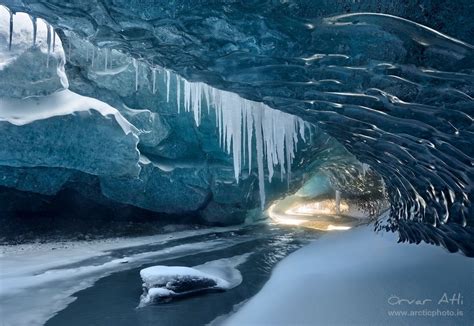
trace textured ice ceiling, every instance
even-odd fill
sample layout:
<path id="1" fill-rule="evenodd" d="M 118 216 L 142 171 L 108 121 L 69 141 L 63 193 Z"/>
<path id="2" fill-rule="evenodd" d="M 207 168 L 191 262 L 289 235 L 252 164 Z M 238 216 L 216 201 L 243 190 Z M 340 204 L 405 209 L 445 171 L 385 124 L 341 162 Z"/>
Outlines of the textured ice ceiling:
<path id="1" fill-rule="evenodd" d="M 99 46 L 119 50 L 151 65 L 159 65 L 172 70 L 191 81 L 200 81 L 298 116 L 307 121 L 316 124 L 341 143 L 362 162 L 369 164 L 384 177 L 392 207 L 391 227 L 399 229 L 402 240 L 414 239 L 440 243 L 453 250 L 460 248 L 467 253 L 473 253 L 474 223 L 473 195 L 474 165 L 473 123 L 474 107 L 474 47 L 467 42 L 472 41 L 474 4 L 470 1 L 459 1 L 455 7 L 444 1 L 247 1 L 129 1 L 115 0 L 93 1 L 39 1 L 1 0 L 12 10 L 24 11 L 47 20 L 58 30 L 66 30 Z M 62 33 L 62 43 L 67 46 L 67 37 Z"/>

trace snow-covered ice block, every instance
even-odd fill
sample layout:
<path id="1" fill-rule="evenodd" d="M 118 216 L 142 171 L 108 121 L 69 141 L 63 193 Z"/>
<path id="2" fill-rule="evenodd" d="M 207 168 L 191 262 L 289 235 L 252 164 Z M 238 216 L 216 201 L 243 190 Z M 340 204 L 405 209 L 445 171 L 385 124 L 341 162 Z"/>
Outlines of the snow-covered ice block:
<path id="1" fill-rule="evenodd" d="M 139 307 L 156 302 L 165 302 L 170 300 L 175 297 L 180 297 L 199 292 L 229 290 L 239 285 L 242 281 L 242 274 L 235 268 L 246 261 L 250 254 L 245 254 L 237 256 L 209 262 L 194 267 L 174 266 L 153 266 L 141 270 L 140 275 L 143 281 L 143 294 L 142 294 Z"/>
<path id="2" fill-rule="evenodd" d="M 228 288 L 229 284 L 227 281 L 214 276 L 189 267 L 185 267 L 175 266 L 171 267 L 165 266 L 154 266 L 141 270 L 140 274 L 144 283 L 143 282 L 144 293 L 141 299 L 141 305 L 156 301 L 165 300 L 174 297 L 187 295 L 192 293 L 210 290 L 224 290 Z"/>

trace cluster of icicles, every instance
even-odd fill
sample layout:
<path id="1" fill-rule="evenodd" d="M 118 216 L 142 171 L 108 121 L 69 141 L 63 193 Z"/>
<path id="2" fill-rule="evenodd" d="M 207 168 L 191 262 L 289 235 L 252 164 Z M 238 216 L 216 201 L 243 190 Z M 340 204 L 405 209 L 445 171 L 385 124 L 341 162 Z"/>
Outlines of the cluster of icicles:
<path id="1" fill-rule="evenodd" d="M 265 202 L 265 166 L 268 172 L 268 181 L 271 182 L 276 167 L 280 166 L 280 176 L 282 180 L 285 174 L 289 182 L 291 175 L 291 167 L 299 138 L 306 142 L 305 129 L 310 126 L 296 116 L 272 109 L 263 103 L 247 100 L 233 93 L 217 89 L 200 82 L 190 82 L 176 75 L 176 100 L 178 111 L 191 112 L 198 127 L 200 124 L 203 107 L 215 109 L 216 125 L 218 130 L 219 144 L 228 154 L 232 154 L 235 179 L 238 184 L 242 169 L 246 166 L 250 175 L 252 168 L 252 154 L 255 147 L 261 205 L 263 210 Z M 165 69 L 166 96 L 168 102 L 170 98 L 170 72 Z M 155 70 L 151 70 L 156 77 Z M 180 106 L 183 99 L 183 107 Z M 153 80 L 153 85 L 157 84 Z"/>
<path id="2" fill-rule="evenodd" d="M 232 155 L 235 180 L 238 183 L 243 170 L 246 166 L 250 175 L 253 161 L 252 154 L 255 148 L 261 206 L 264 210 L 265 200 L 265 166 L 268 172 L 268 181 L 271 182 L 275 172 L 275 168 L 279 166 L 281 181 L 285 175 L 289 183 L 291 175 L 291 168 L 299 139 L 306 142 L 306 129 L 311 130 L 311 125 L 296 116 L 273 109 L 262 103 L 245 99 L 236 94 L 218 89 L 201 82 L 190 82 L 176 74 L 176 102 L 178 113 L 185 112 L 192 113 L 196 126 L 200 125 L 203 112 L 202 108 L 207 108 L 208 113 L 211 108 L 215 110 L 216 124 L 218 130 L 219 144 L 224 151 Z M 157 66 L 151 68 L 152 80 L 151 90 L 154 95 L 157 90 L 157 72 L 163 74 L 166 87 L 166 100 L 170 103 L 171 74 L 169 70 Z M 135 71 L 135 91 L 139 90 L 140 63 L 137 59 L 132 60 Z M 105 63 L 110 52 L 105 51 Z"/>
<path id="3" fill-rule="evenodd" d="M 32 36 L 32 47 L 40 46 L 44 44 L 37 44 L 39 26 L 40 24 L 41 29 L 46 29 L 46 40 L 42 40 L 43 42 L 46 41 L 47 52 L 48 54 L 46 64 L 47 67 L 49 67 L 49 61 L 51 53 L 55 51 L 56 47 L 56 43 L 57 37 L 56 33 L 53 27 L 44 20 L 34 17 L 22 12 L 16 13 L 10 10 L 4 6 L 0 6 L 1 14 L 8 12 L 9 16 L 9 27 L 8 48 L 10 52 L 12 49 L 13 37 L 15 25 L 14 22 L 19 25 L 19 30 L 25 29 L 26 20 L 31 20 Z"/>
<path id="4" fill-rule="evenodd" d="M 193 114 L 196 125 L 200 125 L 203 107 L 215 109 L 216 123 L 219 134 L 219 144 L 228 154 L 232 154 L 235 179 L 238 183 L 243 169 L 247 166 L 249 175 L 252 169 L 253 155 L 255 148 L 261 204 L 263 210 L 265 202 L 265 166 L 268 172 L 268 181 L 271 182 L 276 166 L 280 167 L 281 180 L 286 175 L 288 182 L 291 176 L 291 168 L 299 138 L 306 142 L 305 129 L 311 127 L 298 117 L 273 109 L 262 103 L 248 100 L 233 93 L 217 89 L 200 82 L 190 82 L 176 74 L 176 101 L 178 112 L 189 112 Z M 166 86 L 166 100 L 170 102 L 171 71 L 160 67 L 151 67 L 152 77 L 152 94 L 157 92 L 156 81 L 158 71 L 163 73 Z M 56 41 L 56 34 L 51 26 L 46 23 L 48 56 L 54 50 Z M 135 90 L 138 92 L 140 68 L 140 62 L 133 58 L 133 65 L 135 69 Z M 106 48 L 104 56 L 105 63 L 104 68 L 106 72 L 112 66 L 111 49 Z M 30 16 L 33 30 L 33 46 L 36 46 L 37 20 Z M 11 50 L 13 30 L 13 19 L 14 13 L 10 12 L 10 27 L 9 48 Z M 91 61 L 93 67 L 96 55 L 94 46 Z M 69 43 L 68 58 L 70 58 L 70 41 Z M 89 62 L 89 53 L 87 49 L 86 54 Z"/>

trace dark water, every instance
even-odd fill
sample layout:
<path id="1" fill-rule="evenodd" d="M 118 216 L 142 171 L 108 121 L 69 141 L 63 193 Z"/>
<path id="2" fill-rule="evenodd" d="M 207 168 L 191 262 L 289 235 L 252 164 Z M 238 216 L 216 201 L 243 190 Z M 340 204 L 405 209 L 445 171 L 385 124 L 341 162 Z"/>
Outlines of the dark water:
<path id="1" fill-rule="evenodd" d="M 237 244 L 232 246 L 199 253 L 194 252 L 177 258 L 168 259 L 164 258 L 145 264 L 141 267 L 119 272 L 101 279 L 92 287 L 76 293 L 77 299 L 65 309 L 49 320 L 46 324 L 50 326 L 57 325 L 81 326 L 86 325 L 203 325 L 209 323 L 217 317 L 227 314 L 232 311 L 234 306 L 248 299 L 257 293 L 268 279 L 275 264 L 287 255 L 318 236 L 317 232 L 294 228 L 281 228 L 274 226 L 260 225 L 243 229 L 237 232 L 230 232 L 200 236 L 174 241 L 172 245 L 186 244 L 219 238 L 231 240 Z M 202 294 L 164 304 L 157 304 L 137 309 L 142 290 L 139 272 L 142 268 L 154 265 L 169 265 L 194 266 L 210 261 L 240 255 L 247 253 L 252 253 L 245 263 L 237 267 L 242 272 L 243 282 L 235 288 L 225 292 Z M 164 249 L 160 246 L 151 248 L 142 247 L 133 249 L 134 253 Z M 117 251 L 114 255 L 131 254 L 129 249 L 127 253 Z"/>

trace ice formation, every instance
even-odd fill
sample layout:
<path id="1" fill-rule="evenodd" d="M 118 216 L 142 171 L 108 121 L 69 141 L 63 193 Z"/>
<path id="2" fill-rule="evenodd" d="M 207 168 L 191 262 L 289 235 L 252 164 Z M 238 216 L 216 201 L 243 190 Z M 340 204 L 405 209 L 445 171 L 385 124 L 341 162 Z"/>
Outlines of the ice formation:
<path id="1" fill-rule="evenodd" d="M 241 273 L 236 267 L 245 263 L 251 254 L 247 253 L 242 255 L 210 261 L 201 265 L 192 267 L 178 266 L 166 266 L 162 265 L 145 268 L 140 271 L 140 275 L 143 281 L 143 293 L 140 299 L 139 307 L 145 306 L 156 301 L 167 301 L 174 297 L 178 297 L 200 292 L 214 290 L 229 290 L 241 284 L 243 279 Z"/>
<path id="2" fill-rule="evenodd" d="M 0 29 L 8 33 L 8 53 L 1 53 L 0 67 L 9 59 L 25 49 L 27 43 L 29 48 L 31 44 L 49 55 L 45 63 L 47 68 L 49 67 L 50 57 L 55 50 L 56 46 L 62 43 L 56 44 L 57 40 L 58 40 L 55 29 L 45 21 L 29 15 L 23 12 L 14 12 L 5 7 L 0 5 Z M 60 54 L 62 56 L 62 50 Z"/>
<path id="3" fill-rule="evenodd" d="M 247 100 L 234 93 L 217 89 L 200 82 L 190 82 L 176 75 L 176 101 L 178 112 L 181 112 L 181 100 L 184 104 L 184 112 L 192 113 L 197 126 L 201 125 L 202 107 L 214 108 L 216 117 L 216 124 L 219 134 L 219 143 L 226 153 L 231 154 L 233 159 L 234 174 L 237 184 L 245 165 L 251 173 L 253 160 L 252 151 L 256 150 L 256 164 L 258 173 L 261 204 L 263 210 L 265 202 L 265 167 L 268 172 L 268 181 L 271 182 L 276 166 L 280 165 L 281 179 L 286 175 L 289 181 L 291 174 L 291 167 L 299 137 L 305 140 L 305 130 L 306 126 L 303 120 L 293 115 L 272 109 L 263 103 Z M 141 67 L 142 63 L 134 58 L 132 62 L 135 72 L 135 91 L 139 91 L 139 83 L 140 75 L 151 69 L 152 76 L 152 85 L 151 90 L 154 95 L 157 90 L 156 72 L 162 73 L 166 87 L 166 101 L 170 103 L 171 77 L 171 71 L 157 66 L 148 69 Z M 48 54 L 47 66 L 49 66 L 49 57 L 54 50 L 56 41 L 56 34 L 53 27 L 39 19 L 45 26 L 46 37 L 43 43 Z M 29 27 L 31 31 L 32 43 L 36 44 L 37 34 L 37 18 L 30 17 Z M 104 72 L 111 68 L 111 48 L 104 48 Z M 14 18 L 17 14 L 9 13 L 10 22 L 10 45 L 13 38 Z M 100 51 L 92 47 L 91 64 L 93 68 Z M 87 52 L 87 60 L 90 54 Z"/>
<path id="4" fill-rule="evenodd" d="M 305 131 L 310 126 L 300 118 L 284 112 L 272 109 L 263 103 L 245 99 L 234 93 L 221 90 L 200 82 L 190 82 L 176 74 L 176 102 L 178 113 L 182 113 L 181 107 L 183 103 L 184 112 L 192 113 L 196 125 L 200 126 L 203 110 L 207 106 L 208 114 L 211 107 L 215 112 L 220 147 L 228 154 L 232 155 L 235 180 L 237 184 L 245 166 L 250 174 L 253 163 L 252 151 L 256 150 L 256 162 L 259 182 L 261 205 L 263 210 L 265 203 L 265 167 L 268 172 L 268 181 L 271 182 L 275 172 L 275 167 L 280 166 L 281 181 L 286 176 L 289 182 L 291 175 L 291 167 L 299 138 L 306 142 Z M 157 74 L 161 74 L 166 88 L 162 95 L 166 96 L 166 102 L 170 102 L 171 79 L 171 71 L 158 66 L 148 67 L 136 59 L 131 59 L 135 70 L 135 92 L 139 89 L 140 74 L 151 70 L 151 91 L 154 95 L 158 91 L 157 84 Z"/>
<path id="5" fill-rule="evenodd" d="M 214 88 L 200 82 L 190 82 L 177 76 L 177 96 L 178 110 L 180 110 L 181 91 L 181 83 L 183 83 L 184 111 L 193 113 L 195 123 L 199 127 L 205 100 L 208 109 L 213 108 L 216 114 L 216 123 L 219 135 L 219 144 L 228 154 L 232 154 L 235 179 L 237 184 L 243 168 L 247 163 L 249 174 L 252 168 L 252 152 L 255 145 L 261 204 L 263 210 L 265 202 L 265 186 L 264 181 L 265 173 L 264 166 L 268 171 L 268 181 L 271 182 L 276 165 L 280 165 L 281 179 L 285 174 L 289 181 L 291 174 L 291 165 L 294 158 L 299 136 L 305 142 L 305 130 L 307 126 L 303 120 L 293 115 L 272 109 L 263 103 L 245 99 L 236 94 Z M 166 79 L 169 85 L 169 78 Z M 255 142 L 252 140 L 255 135 Z"/>

